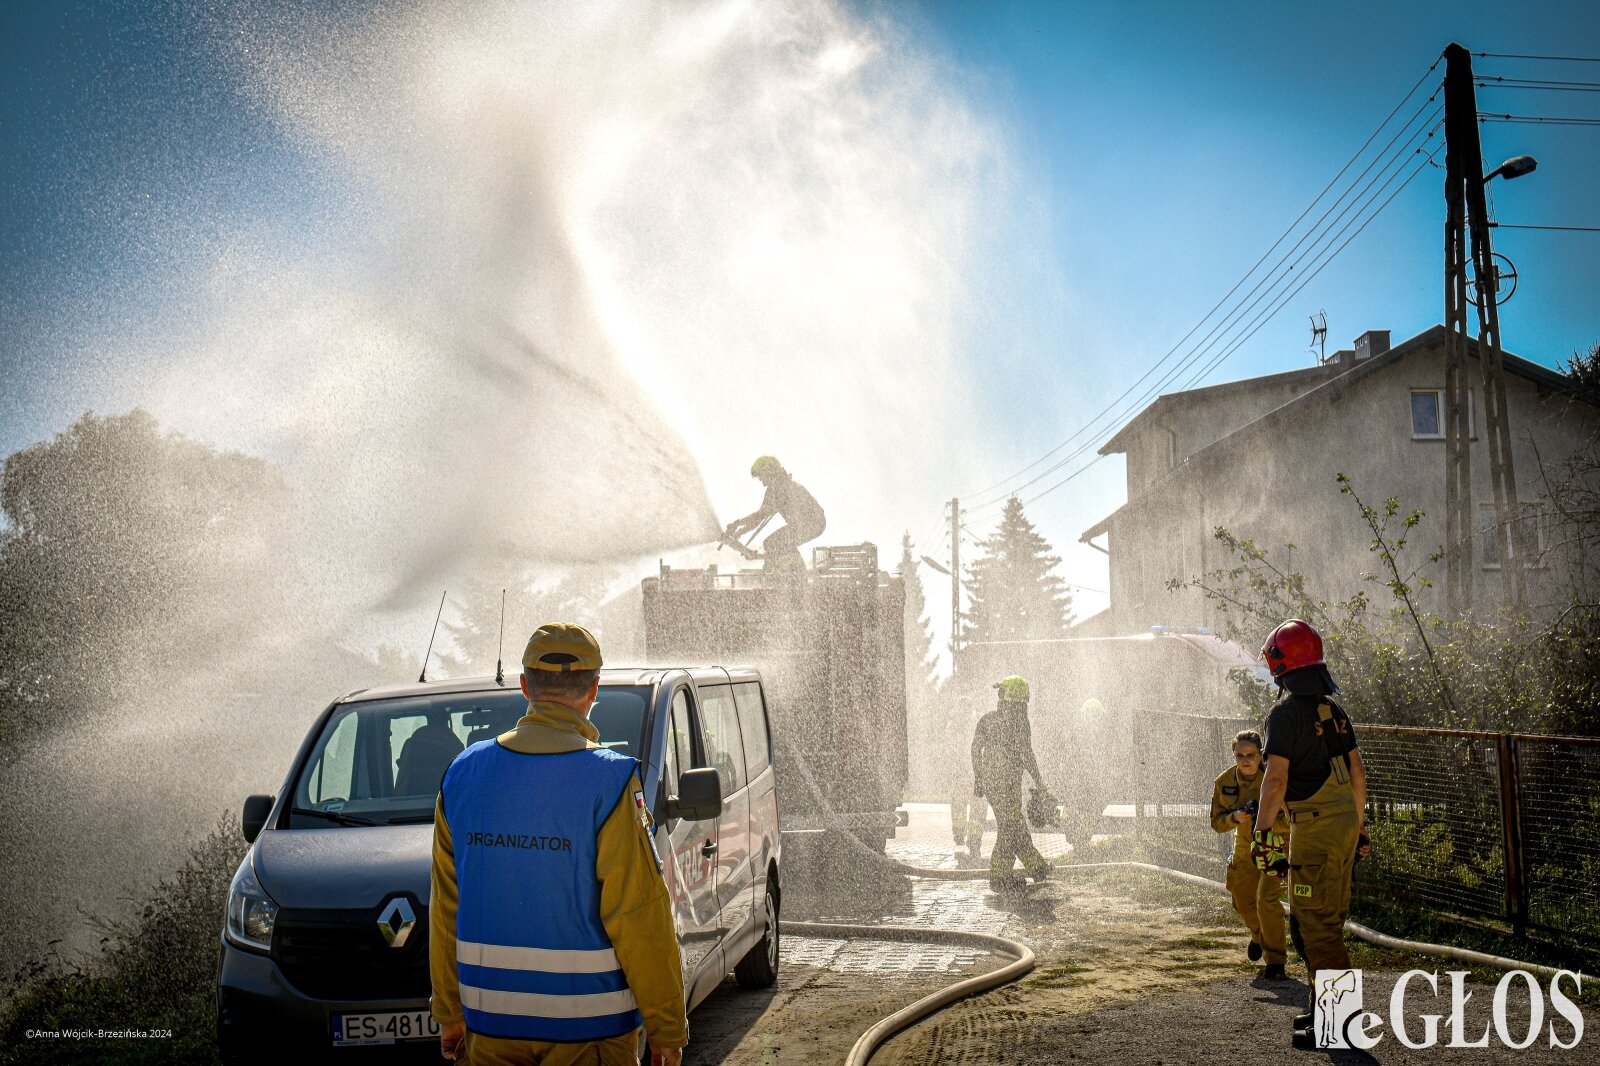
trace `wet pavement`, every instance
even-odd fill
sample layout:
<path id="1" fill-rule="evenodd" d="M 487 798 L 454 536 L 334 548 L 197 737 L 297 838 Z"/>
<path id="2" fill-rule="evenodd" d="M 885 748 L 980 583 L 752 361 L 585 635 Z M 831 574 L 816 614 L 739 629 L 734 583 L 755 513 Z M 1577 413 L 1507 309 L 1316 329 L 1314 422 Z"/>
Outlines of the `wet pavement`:
<path id="1" fill-rule="evenodd" d="M 968 850 L 957 845 L 953 838 L 949 805 L 940 803 L 909 803 L 902 805 L 909 815 L 909 824 L 898 828 L 895 837 L 887 842 L 886 853 L 895 860 L 910 865 L 933 869 L 986 868 L 986 859 L 975 858 Z M 1072 849 L 1061 833 L 1046 831 L 1032 834 L 1035 846 L 1052 864 L 1071 861 Z M 986 827 L 980 854 L 985 857 L 991 852 L 995 837 L 995 827 L 991 817 Z"/>
<path id="2" fill-rule="evenodd" d="M 1208 1063 L 1221 1059 L 1266 1057 L 1342 1063 L 1479 1062 L 1591 1062 L 1600 1036 L 1600 1016 L 1588 1007 L 1586 1039 L 1575 1051 L 1490 1049 L 1406 1049 L 1392 1036 L 1371 1053 L 1298 1051 L 1288 1046 L 1288 1019 L 1302 1008 L 1308 991 L 1303 980 L 1263 981 L 1243 953 L 1247 937 L 1223 895 L 1130 871 L 1067 874 L 1020 894 L 995 894 L 985 879 L 953 881 L 869 874 L 870 861 L 860 856 L 839 863 L 840 876 L 820 909 L 801 915 L 784 908 L 788 919 L 958 929 L 1002 935 L 1029 945 L 1038 955 L 1039 967 L 1021 982 L 963 1001 L 893 1039 L 874 1058 L 874 1064 L 1095 1062 Z M 998 961 L 987 953 L 944 945 L 788 935 L 784 939 L 779 984 L 755 993 L 725 982 L 692 1016 L 688 1063 L 839 1063 L 858 1036 L 877 1020 L 965 975 L 992 969 Z M 951 838 L 947 806 L 912 803 L 909 822 L 885 848 L 897 862 L 932 869 L 971 869 L 977 864 Z M 1382 1009 L 1399 971 L 1414 966 L 1446 970 L 1446 961 L 1400 957 L 1365 949 L 1370 1009 Z M 1055 863 L 1071 863 L 1072 851 L 1059 834 L 1035 834 L 1036 845 Z M 1494 985 L 1473 982 L 1473 1011 L 1493 1000 Z M 1527 1007 L 1512 1009 L 1513 1022 L 1526 1030 Z M 1290 974 L 1304 978 L 1298 959 L 1291 959 Z M 985 856 L 993 842 L 992 827 L 983 844 Z"/>
<path id="3" fill-rule="evenodd" d="M 926 928 L 945 928 L 1000 935 L 1013 915 L 997 906 L 986 880 L 944 881 L 922 878 L 904 878 L 901 891 L 889 906 L 873 910 L 871 898 L 842 899 L 817 911 L 814 920 L 856 924 L 879 924 Z M 898 974 L 966 974 L 986 967 L 991 955 L 980 950 L 942 945 L 790 936 L 784 941 L 784 961 L 844 973 L 873 973 L 888 977 Z M 906 805 L 910 824 L 899 828 L 884 850 L 891 859 L 914 867 L 954 870 L 974 867 L 969 853 L 953 842 L 947 804 L 914 803 Z M 1071 847 L 1057 834 L 1036 836 L 1036 844 L 1051 862 L 1070 861 Z M 984 837 L 983 855 L 992 847 L 994 833 L 992 824 Z"/>

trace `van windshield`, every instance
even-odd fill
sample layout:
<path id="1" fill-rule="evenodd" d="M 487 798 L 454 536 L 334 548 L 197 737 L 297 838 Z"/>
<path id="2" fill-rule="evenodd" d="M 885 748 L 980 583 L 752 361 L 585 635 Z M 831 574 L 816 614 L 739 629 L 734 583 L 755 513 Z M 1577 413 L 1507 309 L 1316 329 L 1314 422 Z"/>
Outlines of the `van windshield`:
<path id="1" fill-rule="evenodd" d="M 339 707 L 325 724 L 294 785 L 289 828 L 336 828 L 349 825 L 387 825 L 431 823 L 442 776 L 454 758 L 466 747 L 508 731 L 527 710 L 527 702 L 516 689 L 406 697 L 350 703 Z M 605 747 L 638 758 L 642 745 L 649 690 L 640 686 L 603 686 L 590 716 Z"/>

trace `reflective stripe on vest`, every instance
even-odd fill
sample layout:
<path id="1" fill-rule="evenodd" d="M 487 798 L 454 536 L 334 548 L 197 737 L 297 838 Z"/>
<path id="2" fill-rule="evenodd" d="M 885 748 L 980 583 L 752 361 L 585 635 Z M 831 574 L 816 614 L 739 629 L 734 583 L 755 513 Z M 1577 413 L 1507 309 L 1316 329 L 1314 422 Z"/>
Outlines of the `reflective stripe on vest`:
<path id="1" fill-rule="evenodd" d="M 613 948 L 594 950 L 557 950 L 527 947 L 515 947 L 458 941 L 457 948 L 458 963 L 505 969 L 539 970 L 556 973 L 602 973 L 620 968 Z"/>
<path id="2" fill-rule="evenodd" d="M 560 1042 L 590 1041 L 626 1034 L 643 1023 L 599 914 L 599 885 L 595 871 L 598 831 L 625 792 L 637 762 L 602 748 L 549 755 L 522 755 L 489 740 L 471 747 L 455 760 L 443 781 L 443 801 L 454 847 L 459 896 L 457 919 L 457 972 L 467 1028 L 487 1036 Z"/>

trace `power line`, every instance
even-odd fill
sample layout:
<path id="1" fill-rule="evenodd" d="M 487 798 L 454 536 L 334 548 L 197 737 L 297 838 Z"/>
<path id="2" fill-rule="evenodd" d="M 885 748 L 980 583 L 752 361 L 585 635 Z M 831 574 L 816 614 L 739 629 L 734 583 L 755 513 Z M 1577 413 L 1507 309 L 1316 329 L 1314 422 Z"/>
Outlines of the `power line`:
<path id="1" fill-rule="evenodd" d="M 1105 457 L 1097 454 L 1094 458 L 1076 471 L 1025 501 L 1025 505 L 1030 505 L 1040 499 L 1052 493 L 1088 470 Z"/>
<path id="2" fill-rule="evenodd" d="M 1186 387 L 1190 387 L 1217 365 L 1225 358 L 1244 343 L 1280 310 L 1328 265 L 1352 241 L 1387 207 L 1389 203 L 1415 179 L 1433 160 L 1435 154 L 1430 154 L 1418 168 L 1379 205 L 1348 238 L 1329 254 L 1293 291 L 1287 293 L 1273 310 L 1243 337 L 1236 342 L 1234 347 L 1214 361 L 1212 365 L 1193 378 Z M 1368 202 L 1369 204 L 1388 186 L 1387 181 Z M 1345 229 L 1350 228 L 1348 223 Z"/>
<path id="3" fill-rule="evenodd" d="M 1481 73 L 1475 76 L 1476 84 L 1480 87 L 1499 87 L 1494 85 L 1486 86 L 1487 81 L 1508 85 L 1524 85 L 1546 87 L 1577 87 L 1600 88 L 1600 82 L 1550 79 L 1533 79 L 1486 75 Z"/>
<path id="4" fill-rule="evenodd" d="M 1475 84 L 1479 88 L 1521 90 L 1584 92 L 1600 92 L 1600 85 L 1587 84 L 1583 85 L 1533 84 L 1493 84 L 1479 81 Z"/>
<path id="5" fill-rule="evenodd" d="M 1323 253 L 1317 249 L 1326 238 L 1330 244 L 1344 234 L 1354 222 L 1354 218 L 1345 223 L 1346 218 L 1354 210 L 1356 219 L 1368 208 L 1401 171 L 1404 161 L 1423 149 L 1419 146 L 1412 150 L 1410 141 L 1400 151 L 1384 162 L 1383 166 L 1356 194 L 1355 198 L 1329 223 L 1328 227 L 1316 235 L 1306 253 L 1313 264 Z M 1241 310 L 1239 315 L 1241 319 L 1265 301 L 1269 304 L 1278 297 L 1272 292 L 1281 284 L 1293 284 L 1292 273 L 1301 268 L 1298 260 L 1284 270 L 1281 276 L 1273 279 L 1262 294 L 1249 305 Z M 1200 373 L 1190 378 L 1184 389 L 1192 387 L 1194 383 L 1220 364 L 1221 358 L 1209 363 Z M 1380 179 L 1384 179 L 1377 191 L 1363 203 L 1361 199 Z M 1423 145 L 1438 131 L 1439 125 L 1435 124 L 1422 139 Z M 1238 342 L 1226 349 L 1222 359 L 1237 349 Z M 1192 365 L 1204 356 L 1205 352 L 1196 352 L 1196 358 L 1187 365 Z M 1337 226 L 1344 221 L 1344 228 L 1334 232 L 1333 227 Z M 1275 307 L 1268 316 L 1276 315 Z"/>
<path id="6" fill-rule="evenodd" d="M 1491 221 L 1488 226 L 1498 228 L 1532 230 L 1570 231 L 1575 232 L 1600 232 L 1600 227 L 1572 226 L 1517 224 L 1504 223 Z"/>
<path id="7" fill-rule="evenodd" d="M 1593 62 L 1600 63 L 1600 57 L 1548 56 L 1544 55 L 1478 52 L 1472 54 L 1482 57 L 1554 61 Z"/>
<path id="8" fill-rule="evenodd" d="M 1255 272 L 1339 181 L 1438 67 L 1440 60 L 1436 59 L 1419 78 L 1325 187 L 1255 263 L 1234 285 L 1187 333 L 1120 396 L 1111 402 L 1090 424 L 1121 402 L 1175 353 L 1212 317 Z M 1087 429 L 1086 425 L 1038 459 L 1016 472 L 979 491 L 967 495 L 981 498 L 1043 463 L 1080 436 Z M 1402 132 L 1416 118 L 1414 114 L 1402 127 Z M 1027 485 L 1022 485 L 1003 495 L 1008 495 Z M 1437 90 L 1426 101 L 1431 102 L 1437 95 Z M 991 501 L 977 506 L 988 506 Z"/>
<path id="9" fill-rule="evenodd" d="M 1600 118 L 1573 116 L 1530 116 L 1479 112 L 1477 116 L 1480 122 L 1490 122 L 1587 126 L 1600 125 Z"/>
<path id="10" fill-rule="evenodd" d="M 1372 196 L 1361 204 L 1361 199 L 1373 185 L 1398 163 L 1421 151 L 1421 147 L 1411 148 L 1420 136 L 1423 144 L 1435 134 L 1439 127 L 1437 123 L 1423 135 L 1420 130 L 1411 134 L 1402 148 L 1383 162 L 1379 170 L 1333 220 L 1328 229 L 1319 231 L 1329 214 L 1345 200 L 1355 188 L 1354 184 L 1337 198 L 1317 221 L 1273 267 L 1266 277 L 1257 283 L 1245 297 L 1256 296 L 1251 302 L 1237 307 L 1221 320 L 1191 352 L 1153 386 L 1146 390 L 1131 406 L 1112 418 L 1113 423 L 1141 408 L 1149 397 L 1173 381 L 1206 355 L 1215 344 L 1220 343 L 1227 345 L 1221 355 L 1205 366 L 1184 388 L 1191 387 L 1195 381 L 1207 374 L 1231 354 L 1282 308 L 1282 303 L 1260 314 L 1245 327 L 1251 331 L 1246 336 L 1229 345 L 1223 338 L 1241 320 L 1265 300 L 1269 302 L 1275 298 L 1274 291 L 1281 284 L 1292 284 L 1294 272 L 1300 268 L 1298 262 L 1289 263 L 1290 258 L 1313 236 L 1311 247 L 1314 251 L 1330 233 L 1334 241 L 1354 224 L 1354 218 L 1337 232 L 1332 232 L 1332 227 L 1337 226 L 1354 208 L 1357 219 L 1399 174 L 1401 169 L 1395 169 Z M 1089 448 L 1101 442 L 1093 437 L 1084 443 L 1040 474 L 1012 490 L 1012 494 L 1035 483 L 1066 465 Z M 1088 465 L 1026 501 L 1030 503 L 1067 483 L 1088 468 Z M 1385 145 L 1384 151 L 1388 150 L 1410 126 L 1417 116 L 1413 115 L 1398 134 Z M 1113 410 L 1115 403 L 1091 420 L 1080 433 L 1088 429 Z M 1354 179 L 1358 182 L 1364 177 L 1383 159 L 1381 155 L 1370 164 Z M 969 510 L 976 511 L 991 507 L 1000 500 L 975 505 Z M 1334 255 L 1336 251 L 1316 269 L 1318 273 Z M 1323 253 L 1312 251 L 1312 262 Z M 1223 337 L 1218 337 L 1218 330 L 1223 330 Z M 1437 109 L 1429 118 L 1434 118 L 1438 114 Z M 1294 292 L 1304 287 L 1304 282 Z"/>
<path id="11" fill-rule="evenodd" d="M 1208 373 L 1246 342 L 1312 280 L 1380 214 L 1433 160 L 1432 153 L 1369 216 L 1296 287 L 1282 296 L 1276 307 L 1258 316 L 1247 334 L 1236 341 L 1190 381 L 1186 388 Z M 1055 491 L 1086 471 L 1104 456 L 1098 456 L 1091 462 L 1024 502 L 1030 504 Z M 1392 176 L 1366 204 L 1371 204 L 1393 180 Z M 1345 229 L 1355 222 L 1353 218 Z"/>
<path id="12" fill-rule="evenodd" d="M 1340 245 L 1323 259 L 1312 274 L 1280 300 L 1274 292 L 1281 285 L 1291 285 L 1294 281 L 1294 272 L 1299 271 L 1299 262 L 1289 262 L 1291 257 L 1306 242 L 1307 238 L 1316 237 L 1312 241 L 1310 254 L 1313 263 L 1323 256 L 1323 251 L 1315 251 L 1331 233 L 1331 240 L 1337 240 L 1349 230 L 1366 210 L 1398 176 L 1402 172 L 1402 168 L 1397 168 L 1397 163 L 1401 163 L 1408 158 L 1421 152 L 1421 147 L 1412 147 L 1421 135 L 1422 144 L 1426 144 L 1438 130 L 1438 122 L 1424 134 L 1420 131 L 1414 133 L 1407 139 L 1404 146 L 1384 161 L 1378 171 L 1355 196 L 1333 220 L 1326 230 L 1319 230 L 1332 210 L 1346 199 L 1355 188 L 1354 184 L 1339 196 L 1327 210 L 1323 211 L 1322 218 L 1318 218 L 1313 227 L 1304 234 L 1278 261 L 1266 277 L 1256 284 L 1246 296 L 1254 296 L 1250 303 L 1235 307 L 1234 311 L 1230 311 L 1202 340 L 1189 354 L 1152 386 L 1147 389 L 1129 408 L 1125 408 L 1112 418 L 1112 424 L 1117 423 L 1118 419 L 1124 419 L 1142 408 L 1151 395 L 1171 383 L 1206 355 L 1217 344 L 1224 344 L 1224 348 L 1219 355 L 1204 367 L 1185 384 L 1184 389 L 1188 389 L 1217 367 L 1242 346 L 1263 327 L 1281 311 L 1289 299 L 1301 291 L 1318 274 L 1344 249 L 1344 245 Z M 1070 463 L 1088 449 L 1102 443 L 1105 439 L 1097 439 L 1091 435 L 1090 439 L 1083 443 L 1039 474 L 1015 488 L 1007 495 L 1011 495 L 1036 483 Z M 1028 499 L 1023 503 L 1034 503 L 1035 499 L 1040 499 L 1056 490 L 1077 477 L 1105 456 L 1097 456 L 1087 464 L 1053 485 Z M 1244 326 L 1249 333 L 1229 343 L 1226 338 L 1228 332 L 1234 330 L 1237 320 L 1241 320 L 1252 311 L 1261 305 L 1262 301 L 1267 301 L 1268 307 Z M 1401 131 L 1384 146 L 1384 150 L 1388 149 L 1408 129 L 1416 116 L 1415 114 L 1411 120 L 1407 120 Z M 1083 429 L 1089 429 L 1097 423 L 1109 413 L 1115 405 L 1111 406 L 1094 417 Z M 968 512 L 980 511 L 1001 502 L 1003 497 L 971 507 Z M 1376 158 L 1355 178 L 1356 182 L 1365 177 L 1378 164 L 1380 156 Z M 1375 192 L 1362 203 L 1362 197 L 1388 172 L 1389 176 Z M 1333 227 L 1338 226 L 1352 210 L 1355 210 L 1355 217 L 1344 223 L 1344 227 L 1333 233 Z M 1424 167 L 1436 155 L 1439 149 L 1435 149 L 1424 163 Z M 1376 218 L 1376 210 L 1362 225 L 1363 230 L 1366 226 L 1366 222 L 1370 222 L 1372 218 Z M 1402 183 L 1402 190 L 1405 184 L 1410 184 L 1411 178 Z M 1218 335 L 1218 330 L 1225 331 L 1221 339 Z M 1390 203 L 1386 201 L 1378 210 L 1379 211 Z M 1433 119 L 1438 113 L 1436 109 L 1433 115 L 1428 116 Z M 1278 302 L 1274 307 L 1273 300 L 1278 298 Z M 1262 285 L 1266 285 L 1266 291 L 1262 291 Z M 1394 168 L 1394 173 L 1389 173 L 1390 168 Z M 1282 275 L 1280 275 L 1280 267 L 1282 267 Z M 1350 238 L 1354 239 L 1354 233 Z M 1146 372 L 1146 378 L 1150 375 Z M 1108 440 L 1110 434 L 1106 434 Z"/>
<path id="13" fill-rule="evenodd" d="M 1258 281 L 1242 299 L 1247 300 L 1254 296 L 1258 298 L 1248 304 L 1237 306 L 1216 323 L 1196 347 L 1151 387 L 1146 389 L 1133 404 L 1134 409 L 1142 407 L 1147 400 L 1183 373 L 1209 349 L 1213 343 L 1217 343 L 1219 329 L 1225 334 L 1236 318 L 1248 313 L 1261 301 L 1258 295 L 1265 284 L 1269 290 L 1277 285 L 1280 279 L 1273 277 L 1306 242 L 1314 237 L 1313 247 L 1322 240 L 1318 231 L 1328 217 L 1355 189 L 1355 184 L 1372 171 L 1384 158 L 1384 153 L 1388 152 L 1401 137 L 1406 137 L 1406 142 L 1399 152 L 1385 161 L 1379 175 L 1397 160 L 1406 157 L 1407 151 L 1420 135 L 1420 130 L 1407 136 L 1407 132 L 1433 101 L 1435 93 L 1407 119 L 1400 129 L 1384 146 L 1375 157 L 1354 180 L 1351 186 L 1336 198 L 1311 227 L 1270 269 L 1265 277 Z M 1215 311 L 1215 306 L 1181 341 L 1160 360 L 1146 371 L 1132 386 L 1065 441 L 1032 466 L 1058 452 L 1074 439 L 1089 431 L 1104 417 L 1111 414 L 1113 423 L 1127 414 L 1126 410 L 1119 414 L 1115 412 L 1116 407 L 1144 381 L 1172 356 Z M 1256 263 L 1217 306 L 1221 306 L 1260 266 L 1315 206 L 1364 151 L 1381 131 L 1382 126 L 1370 136 L 1356 156 L 1342 168 L 1339 173 L 1292 225 Z M 1016 493 L 1036 483 L 1064 466 L 1097 442 L 1091 436 L 1089 440 L 1029 480 L 992 499 L 971 504 L 973 510 L 981 510 L 992 506 L 1008 496 Z M 1438 116 L 1438 108 L 1424 120 L 1424 124 Z M 1349 209 L 1348 205 L 1334 221 L 1335 225 Z M 1435 125 L 1423 139 L 1428 139 L 1439 126 Z M 1297 265 L 1291 263 L 1285 273 L 1292 272 Z M 1399 106 L 1390 112 L 1390 118 L 1399 110 Z M 1407 99 L 1416 92 L 1414 87 Z M 1358 200 L 1362 193 L 1357 193 Z"/>

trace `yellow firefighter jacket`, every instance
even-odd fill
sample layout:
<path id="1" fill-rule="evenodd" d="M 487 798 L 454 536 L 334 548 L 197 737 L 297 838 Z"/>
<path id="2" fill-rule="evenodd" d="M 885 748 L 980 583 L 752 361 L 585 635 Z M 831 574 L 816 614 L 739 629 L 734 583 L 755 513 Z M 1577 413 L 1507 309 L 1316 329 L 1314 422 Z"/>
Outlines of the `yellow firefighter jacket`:
<path id="1" fill-rule="evenodd" d="M 682 969 L 670 898 L 651 842 L 649 816 L 628 799 L 643 789 L 636 774 L 597 834 L 596 878 L 600 883 L 600 916 L 637 1003 L 650 1044 L 658 1048 L 682 1048 L 688 1043 Z M 436 805 L 429 921 L 433 1017 L 442 1025 L 463 1020 L 457 970 L 456 917 L 459 900 L 452 838 L 441 800 Z M 552 754 L 597 746 L 598 730 L 580 713 L 557 703 L 533 703 L 514 728 L 498 736 L 497 743 L 524 754 Z"/>
<path id="2" fill-rule="evenodd" d="M 1239 773 L 1235 765 L 1221 772 L 1215 780 L 1211 804 L 1211 823 L 1214 830 L 1221 833 L 1232 829 L 1236 831 L 1233 854 L 1236 859 L 1249 856 L 1252 837 L 1253 821 L 1238 824 L 1232 821 L 1233 813 L 1244 809 L 1249 801 L 1259 801 L 1260 789 L 1265 777 L 1264 768 L 1258 770 L 1254 777 L 1248 778 Z M 1273 828 L 1287 839 L 1290 828 L 1286 813 L 1281 809 Z"/>

